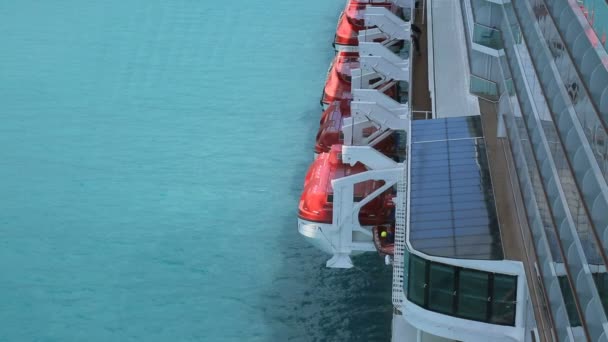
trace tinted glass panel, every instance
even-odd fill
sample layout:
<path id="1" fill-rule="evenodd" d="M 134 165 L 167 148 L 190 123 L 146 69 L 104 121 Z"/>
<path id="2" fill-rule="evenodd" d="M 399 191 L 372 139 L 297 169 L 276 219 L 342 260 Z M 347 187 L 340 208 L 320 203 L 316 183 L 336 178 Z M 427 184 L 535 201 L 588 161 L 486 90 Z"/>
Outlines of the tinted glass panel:
<path id="1" fill-rule="evenodd" d="M 405 259 L 409 266 L 406 282 L 408 300 L 428 310 L 456 317 L 495 324 L 515 326 L 517 277 L 472 270 L 439 263 L 427 261 L 415 255 L 407 253 Z M 423 240 L 429 250 L 433 250 L 436 245 L 442 246 L 442 238 L 437 237 Z M 478 253 L 481 248 L 483 254 L 487 252 L 477 244 L 472 244 L 469 253 Z M 596 282 L 601 282 L 601 276 L 597 276 Z"/>
<path id="2" fill-rule="evenodd" d="M 516 277 L 496 274 L 494 278 L 492 302 L 492 309 L 491 322 L 498 324 L 513 324 L 515 319 L 515 303 L 517 286 Z"/>
<path id="3" fill-rule="evenodd" d="M 455 276 L 455 268 L 451 266 L 434 263 L 431 263 L 430 267 L 429 288 L 429 307 L 431 310 L 447 314 L 453 314 L 454 308 L 454 296 L 455 288 L 454 284 Z"/>
<path id="4" fill-rule="evenodd" d="M 606 273 L 594 273 L 593 276 L 599 294 L 605 311 L 608 307 L 608 274 Z"/>
<path id="5" fill-rule="evenodd" d="M 496 218 L 493 192 L 489 174 L 485 143 L 482 134 L 480 117 L 462 117 L 457 118 L 416 121 L 412 123 L 412 149 L 410 167 L 410 190 L 410 242 L 414 248 L 427 254 L 447 257 L 485 259 L 503 259 L 498 222 Z M 478 244 L 478 248 L 471 248 L 471 244 Z M 474 233 L 467 229 L 473 228 Z"/>
<path id="6" fill-rule="evenodd" d="M 581 326 L 580 318 L 579 317 L 571 288 L 569 284 L 568 280 L 566 276 L 560 276 L 558 279 L 566 307 L 566 309 L 571 326 Z"/>
<path id="7" fill-rule="evenodd" d="M 488 290 L 488 274 L 483 272 L 461 269 L 459 276 L 458 311 L 457 309 L 457 314 L 462 317 L 477 320 L 487 320 L 488 308 L 488 299 L 489 295 Z"/>
<path id="8" fill-rule="evenodd" d="M 419 305 L 423 306 L 425 303 L 426 275 L 426 266 L 427 262 L 417 256 L 411 255 L 410 261 L 408 287 L 408 299 L 413 302 Z"/>

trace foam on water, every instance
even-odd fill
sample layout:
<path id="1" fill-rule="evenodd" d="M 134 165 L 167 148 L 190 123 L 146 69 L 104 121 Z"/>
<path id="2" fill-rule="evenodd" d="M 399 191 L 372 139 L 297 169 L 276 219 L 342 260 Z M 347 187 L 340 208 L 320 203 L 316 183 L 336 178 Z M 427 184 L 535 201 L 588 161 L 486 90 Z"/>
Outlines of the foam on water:
<path id="1" fill-rule="evenodd" d="M 312 146 L 320 113 L 318 99 L 332 54 L 331 41 L 343 1 L 312 0 L 299 2 L 290 1 L 84 0 L 39 1 L 0 1 L 0 303 L 0 341 L 382 341 L 390 338 L 390 270 L 374 255 L 357 258 L 358 270 L 330 270 L 323 267 L 327 258 L 297 235 L 296 210 L 304 174 L 312 158 Z"/>

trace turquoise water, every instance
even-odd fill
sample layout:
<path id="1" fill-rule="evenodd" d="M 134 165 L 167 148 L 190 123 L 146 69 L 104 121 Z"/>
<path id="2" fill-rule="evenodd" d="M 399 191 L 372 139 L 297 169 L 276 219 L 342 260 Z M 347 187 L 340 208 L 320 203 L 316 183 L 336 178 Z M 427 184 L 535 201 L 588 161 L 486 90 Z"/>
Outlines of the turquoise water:
<path id="1" fill-rule="evenodd" d="M 375 254 L 357 259 L 358 269 L 330 270 L 323 267 L 326 257 L 302 240 L 296 230 L 296 209 L 304 173 L 312 157 L 312 145 L 320 113 L 318 99 L 332 52 L 330 44 L 342 1 L 314 0 L 299 2 L 290 1 L 82 0 L 36 1 L 0 1 L 0 341 L 387 341 L 390 335 L 390 271 Z"/>

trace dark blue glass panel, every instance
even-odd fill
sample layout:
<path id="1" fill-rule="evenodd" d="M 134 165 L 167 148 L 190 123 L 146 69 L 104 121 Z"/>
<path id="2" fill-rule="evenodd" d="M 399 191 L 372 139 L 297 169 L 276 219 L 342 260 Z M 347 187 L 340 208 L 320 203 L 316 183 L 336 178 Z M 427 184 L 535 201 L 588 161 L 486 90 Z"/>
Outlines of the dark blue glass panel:
<path id="1" fill-rule="evenodd" d="M 411 228 L 412 235 L 415 231 L 420 230 L 442 229 L 446 229 L 448 228 L 453 229 L 453 223 L 451 219 L 437 219 L 439 220 L 431 221 L 420 221 L 415 224 L 412 224 L 410 228 Z"/>
<path id="2" fill-rule="evenodd" d="M 431 183 L 427 182 L 425 183 L 421 183 L 411 184 L 411 190 L 414 191 L 423 190 L 427 190 L 441 188 L 450 188 L 450 181 L 436 181 L 438 182 Z"/>
<path id="3" fill-rule="evenodd" d="M 452 217 L 452 211 L 443 211 L 445 212 L 433 211 L 435 212 L 431 212 L 412 214 L 410 216 L 410 221 L 412 222 L 425 221 L 432 221 L 437 220 L 438 216 L 439 217 L 447 219 Z"/>
<path id="4" fill-rule="evenodd" d="M 493 259 L 501 259 L 503 256 L 486 153 L 485 143 L 482 133 L 480 117 L 460 117 L 458 118 L 414 121 L 412 125 L 412 141 L 410 163 L 410 242 L 414 248 L 428 254 L 447 257 Z"/>
<path id="5" fill-rule="evenodd" d="M 443 211 L 447 211 L 452 210 L 452 203 L 448 202 L 439 202 L 441 203 L 436 203 L 429 205 L 421 205 L 419 204 L 410 206 L 409 211 L 410 209 L 410 215 L 414 215 L 418 213 L 432 212 Z"/>

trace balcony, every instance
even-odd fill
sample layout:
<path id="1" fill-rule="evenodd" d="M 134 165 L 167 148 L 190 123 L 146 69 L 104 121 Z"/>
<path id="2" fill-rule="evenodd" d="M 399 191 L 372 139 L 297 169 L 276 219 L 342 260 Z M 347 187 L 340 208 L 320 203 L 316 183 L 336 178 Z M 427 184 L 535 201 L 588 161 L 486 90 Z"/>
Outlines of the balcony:
<path id="1" fill-rule="evenodd" d="M 501 31 L 496 28 L 477 23 L 475 18 L 471 0 L 461 0 L 461 7 L 463 12 L 463 16 L 466 28 L 465 30 L 467 42 L 473 50 L 489 55 L 493 57 L 498 57 L 503 55 L 503 43 L 501 35 Z"/>
<path id="2" fill-rule="evenodd" d="M 482 98 L 492 102 L 497 102 L 499 98 L 498 87 L 496 83 L 492 81 L 474 75 L 470 75 L 470 93 L 474 95 Z"/>
<path id="3" fill-rule="evenodd" d="M 475 22 L 473 30 L 473 36 L 472 41 L 473 49 L 495 57 L 498 57 L 504 54 L 503 49 L 504 46 L 500 30 L 490 27 L 476 23 Z"/>

